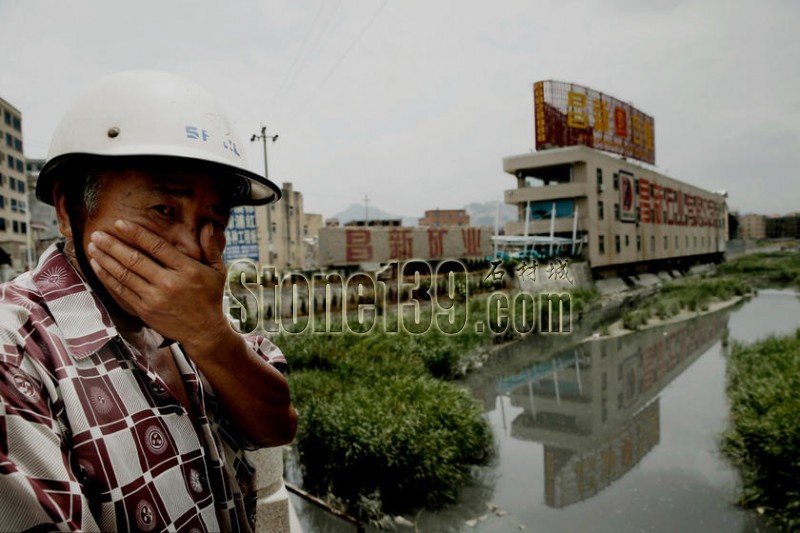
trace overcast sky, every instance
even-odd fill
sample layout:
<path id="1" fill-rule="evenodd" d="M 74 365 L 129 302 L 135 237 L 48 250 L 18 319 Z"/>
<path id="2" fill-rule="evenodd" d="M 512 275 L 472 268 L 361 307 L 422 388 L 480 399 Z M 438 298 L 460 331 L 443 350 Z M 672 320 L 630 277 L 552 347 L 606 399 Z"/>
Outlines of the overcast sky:
<path id="1" fill-rule="evenodd" d="M 139 1 L 135 2 L 0 0 L 3 51 L 0 55 L 0 96 L 22 111 L 26 157 L 44 157 L 54 128 L 70 101 L 91 82 L 113 72 L 134 68 L 157 68 L 189 78 L 212 90 L 232 116 L 243 140 L 258 132 L 262 123 L 281 138 L 269 147 L 269 175 L 277 182 L 291 181 L 304 194 L 306 211 L 329 216 L 368 195 L 370 204 L 401 215 L 420 216 L 425 209 L 457 208 L 474 201 L 503 200 L 503 190 L 515 187 L 515 178 L 502 172 L 501 157 L 528 152 L 534 147 L 532 82 L 549 79 L 579 83 L 629 102 L 655 119 L 656 163 L 660 172 L 711 190 L 727 189 L 731 209 L 768 214 L 800 211 L 800 2 L 793 0 L 555 0 L 483 1 L 459 0 Z M 261 143 L 249 143 L 250 167 L 263 172 Z"/>

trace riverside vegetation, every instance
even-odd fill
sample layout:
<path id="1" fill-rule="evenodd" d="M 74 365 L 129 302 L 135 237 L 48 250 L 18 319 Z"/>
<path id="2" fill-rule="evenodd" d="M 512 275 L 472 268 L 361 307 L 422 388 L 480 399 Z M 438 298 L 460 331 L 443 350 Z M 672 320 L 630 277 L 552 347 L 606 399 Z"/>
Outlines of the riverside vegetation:
<path id="1" fill-rule="evenodd" d="M 742 490 L 739 500 L 742 507 L 759 510 L 781 529 L 793 531 L 800 529 L 800 432 L 800 329 L 792 336 L 772 337 L 747 345 L 734 343 L 728 354 L 727 375 L 728 382 L 727 389 L 731 407 L 729 426 L 722 437 L 722 450 L 739 469 L 742 477 Z M 720 266 L 719 271 L 727 275 L 734 275 L 758 286 L 783 286 L 800 287 L 800 258 L 799 254 L 782 252 L 746 256 Z"/>
<path id="2" fill-rule="evenodd" d="M 459 490 L 474 478 L 475 468 L 489 463 L 495 450 L 490 428 L 479 405 L 457 381 L 472 367 L 478 366 L 489 345 L 511 340 L 520 335 L 511 326 L 498 335 L 475 324 L 497 320 L 496 311 L 487 307 L 487 295 L 470 295 L 468 301 L 462 293 L 455 324 L 465 325 L 456 336 L 432 328 L 423 334 L 386 331 L 379 319 L 369 332 L 322 333 L 282 334 L 271 338 L 286 355 L 292 368 L 288 376 L 299 418 L 296 446 L 305 488 L 366 521 L 385 525 L 393 514 L 409 513 L 419 508 L 435 508 L 457 501 Z M 570 310 L 576 317 L 600 295 L 594 290 L 574 290 Z"/>
<path id="3" fill-rule="evenodd" d="M 795 531 L 800 528 L 800 461 L 797 454 L 800 449 L 800 360 L 800 328 L 793 336 L 768 338 L 750 345 L 733 344 L 728 357 L 728 394 L 731 405 L 730 425 L 723 436 L 722 447 L 727 456 L 740 468 L 743 485 L 740 502 L 743 507 L 757 509 L 784 530 Z"/>
<path id="4" fill-rule="evenodd" d="M 499 320 L 496 311 L 487 305 L 487 295 L 475 295 L 479 283 L 465 283 L 470 292 L 468 304 L 460 306 L 455 322 L 467 326 L 457 335 L 447 335 L 433 328 L 422 334 L 386 331 L 380 319 L 367 335 L 362 332 L 323 333 L 284 334 L 271 337 L 291 362 L 289 378 L 300 419 L 296 442 L 305 488 L 364 520 L 379 524 L 389 522 L 389 514 L 408 513 L 419 507 L 434 508 L 457 501 L 459 489 L 472 480 L 476 467 L 489 463 L 493 453 L 492 435 L 480 408 L 457 381 L 473 366 L 478 366 L 490 345 L 509 341 L 521 336 L 513 326 L 495 334 L 486 326 L 479 334 L 475 325 Z M 745 505 L 768 508 L 775 516 L 797 516 L 800 501 L 794 492 L 782 500 L 774 497 L 775 491 L 765 490 L 774 476 L 786 476 L 785 468 L 775 458 L 796 456 L 798 427 L 793 415 L 798 405 L 764 402 L 759 409 L 776 409 L 773 416 L 755 420 L 765 413 L 736 406 L 751 401 L 751 393 L 731 394 L 733 427 L 725 438 L 725 450 L 743 470 Z M 659 294 L 622 317 L 627 329 L 642 328 L 651 317 L 668 318 L 683 310 L 706 311 L 712 302 L 750 293 L 750 285 L 800 284 L 800 258 L 793 254 L 754 254 L 719 266 L 717 276 L 703 279 L 688 279 L 662 287 Z M 571 312 L 575 322 L 600 298 L 596 290 L 571 290 Z M 746 389 L 744 365 L 753 363 L 753 358 L 735 354 L 730 360 L 731 390 Z M 764 396 L 771 396 L 769 381 L 780 378 L 766 376 L 756 386 Z M 782 429 L 762 427 L 756 435 L 747 430 L 784 418 Z M 795 465 L 784 486 L 800 486 Z M 521 315 L 519 306 L 508 313 L 516 321 Z M 769 455 L 750 443 L 756 438 Z M 742 347 L 734 348 L 736 354 L 750 353 Z M 379 306 L 378 313 L 392 314 Z M 773 350 L 768 345 L 755 350 Z M 797 390 L 795 383 L 785 391 Z M 794 363 L 795 374 L 800 361 Z"/>

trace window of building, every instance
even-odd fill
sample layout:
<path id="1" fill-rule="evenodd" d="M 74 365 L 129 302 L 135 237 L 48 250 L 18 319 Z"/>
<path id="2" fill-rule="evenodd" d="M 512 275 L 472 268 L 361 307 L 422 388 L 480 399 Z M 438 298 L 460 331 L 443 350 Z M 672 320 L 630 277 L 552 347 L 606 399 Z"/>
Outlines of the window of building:
<path id="1" fill-rule="evenodd" d="M 13 147 L 13 142 L 12 137 L 10 133 L 6 133 L 5 136 L 6 145 L 9 147 Z"/>
<path id="2" fill-rule="evenodd" d="M 603 175 L 602 170 L 601 168 L 597 168 L 596 172 L 597 180 L 597 191 L 602 193 L 603 189 Z"/>
<path id="3" fill-rule="evenodd" d="M 26 222 L 20 222 L 21 233 L 26 233 L 27 231 L 27 226 Z"/>
<path id="4" fill-rule="evenodd" d="M 639 192 L 639 180 L 635 178 L 634 183 L 635 194 L 638 196 Z"/>
<path id="5" fill-rule="evenodd" d="M 307 236 L 308 234 L 308 227 L 309 226 L 305 225 L 303 227 L 303 232 L 304 236 Z"/>
<path id="6" fill-rule="evenodd" d="M 14 116 L 13 118 L 12 116 L 13 124 L 13 128 L 18 131 L 21 131 L 21 121 L 19 117 Z"/>
<path id="7" fill-rule="evenodd" d="M 293 214 L 294 208 L 295 207 L 290 205 L 288 208 L 288 216 L 290 216 L 290 218 Z"/>
<path id="8" fill-rule="evenodd" d="M 4 118 L 5 122 L 7 125 L 11 125 L 12 123 L 11 119 L 11 115 L 8 110 L 4 110 Z"/>
<path id="9" fill-rule="evenodd" d="M 16 190 L 16 179 L 12 177 L 9 177 L 9 186 L 13 192 L 13 190 Z"/>
<path id="10" fill-rule="evenodd" d="M 277 232 L 277 224 L 274 222 L 271 223 L 271 228 L 273 233 Z"/>
<path id="11" fill-rule="evenodd" d="M 18 207 L 17 200 L 13 198 L 11 198 L 11 210 L 12 212 L 16 212 L 18 211 Z"/>
<path id="12" fill-rule="evenodd" d="M 637 251 L 641 251 L 641 236 L 637 235 L 636 238 L 636 243 Z"/>
<path id="13" fill-rule="evenodd" d="M 663 237 L 664 245 L 664 249 L 667 250 L 668 248 L 668 237 L 666 236 Z"/>
<path id="14" fill-rule="evenodd" d="M 574 215 L 574 199 L 561 199 L 563 200 L 531 202 L 529 212 L 530 220 L 549 220 L 552 216 L 553 208 L 555 205 L 555 218 L 572 218 Z"/>
<path id="15" fill-rule="evenodd" d="M 0 209 L 5 208 L 5 197 L 1 195 L 0 196 Z"/>
<path id="16" fill-rule="evenodd" d="M 605 251 L 604 241 L 604 237 L 605 236 L 602 235 L 598 236 L 598 252 L 600 255 L 604 255 Z"/>
<path id="17" fill-rule="evenodd" d="M 12 224 L 12 228 L 14 233 L 19 233 L 19 224 L 17 220 L 13 220 Z"/>
<path id="18" fill-rule="evenodd" d="M 2 217 L 0 217 L 0 231 L 6 231 L 6 219 Z"/>
<path id="19" fill-rule="evenodd" d="M 25 191 L 25 182 L 22 180 L 18 180 L 17 183 L 17 188 L 18 192 L 24 193 Z"/>
<path id="20" fill-rule="evenodd" d="M 626 248 L 629 247 L 629 235 L 625 235 L 625 244 Z"/>
<path id="21" fill-rule="evenodd" d="M 674 241 L 675 239 L 675 249 L 677 250 L 679 247 L 679 238 L 676 234 Z"/>
<path id="22" fill-rule="evenodd" d="M 9 154 L 7 154 L 7 166 L 11 169 L 13 170 L 14 168 L 14 158 Z"/>
<path id="23" fill-rule="evenodd" d="M 614 190 L 619 190 L 619 175 L 618 173 L 614 173 L 613 176 L 613 186 Z"/>
<path id="24" fill-rule="evenodd" d="M 620 219 L 620 207 L 618 203 L 615 203 L 614 206 L 614 219 L 615 221 L 619 221 Z"/>
<path id="25" fill-rule="evenodd" d="M 621 249 L 621 240 L 619 235 L 615 235 L 615 251 L 618 255 L 620 253 Z"/>
<path id="26" fill-rule="evenodd" d="M 655 252 L 656 245 L 655 242 L 655 236 L 651 236 L 651 252 Z"/>
<path id="27" fill-rule="evenodd" d="M 26 202 L 21 200 L 19 202 L 19 210 L 21 213 L 25 213 L 26 211 Z"/>
<path id="28" fill-rule="evenodd" d="M 24 168 L 23 161 L 19 159 L 17 159 L 16 162 L 16 170 L 19 172 L 24 172 Z"/>
<path id="29" fill-rule="evenodd" d="M 604 204 L 601 200 L 597 203 L 598 217 L 599 221 L 604 219 Z"/>
<path id="30" fill-rule="evenodd" d="M 22 152 L 23 152 L 23 149 L 22 140 L 18 138 L 15 138 L 14 141 L 14 147 L 17 151 Z"/>

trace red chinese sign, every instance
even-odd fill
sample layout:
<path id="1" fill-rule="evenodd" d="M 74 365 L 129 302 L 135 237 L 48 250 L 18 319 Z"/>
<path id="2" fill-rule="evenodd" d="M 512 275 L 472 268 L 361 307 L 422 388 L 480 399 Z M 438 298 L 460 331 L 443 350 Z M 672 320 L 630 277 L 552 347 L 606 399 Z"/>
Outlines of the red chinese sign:
<path id="1" fill-rule="evenodd" d="M 545 150 L 549 148 L 578 145 L 583 145 L 637 159 L 655 165 L 654 120 L 631 105 L 589 88 L 569 83 L 549 80 L 534 83 L 534 98 L 536 133 L 536 150 Z"/>

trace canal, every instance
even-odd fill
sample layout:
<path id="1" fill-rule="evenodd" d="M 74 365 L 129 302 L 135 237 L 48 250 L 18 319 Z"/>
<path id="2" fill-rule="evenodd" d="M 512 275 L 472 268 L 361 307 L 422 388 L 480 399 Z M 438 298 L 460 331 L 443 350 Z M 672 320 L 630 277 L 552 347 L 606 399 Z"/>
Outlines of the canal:
<path id="1" fill-rule="evenodd" d="M 497 352 L 483 370 L 471 376 L 466 384 L 483 405 L 495 438 L 497 454 L 492 464 L 476 473 L 477 482 L 463 491 L 459 503 L 438 511 L 424 511 L 408 517 L 420 531 L 442 532 L 581 531 L 611 532 L 640 531 L 767 531 L 759 516 L 735 507 L 739 475 L 719 453 L 718 438 L 726 423 L 728 408 L 725 392 L 726 353 L 731 342 L 750 342 L 771 334 L 788 334 L 800 326 L 800 297 L 793 291 L 763 290 L 755 297 L 734 307 L 684 321 L 612 338 L 591 339 L 549 357 L 541 357 L 540 339 L 532 338 Z M 292 498 L 306 531 L 352 531 L 354 529 Z"/>

